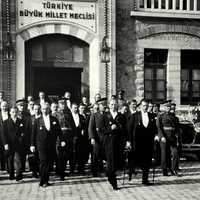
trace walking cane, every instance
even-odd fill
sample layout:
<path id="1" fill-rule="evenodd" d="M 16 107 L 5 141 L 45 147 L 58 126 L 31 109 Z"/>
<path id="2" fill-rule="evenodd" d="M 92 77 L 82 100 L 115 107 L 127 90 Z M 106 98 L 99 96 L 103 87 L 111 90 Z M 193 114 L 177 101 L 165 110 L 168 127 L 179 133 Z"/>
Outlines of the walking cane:
<path id="1" fill-rule="evenodd" d="M 126 171 L 126 164 L 128 157 L 129 149 L 125 148 L 124 150 L 125 158 L 124 168 L 123 173 L 123 186 L 124 184 L 125 177 Z"/>
<path id="2" fill-rule="evenodd" d="M 158 142 L 154 141 L 154 149 L 152 161 L 153 175 L 153 181 L 154 183 L 155 175 L 155 170 L 156 162 L 157 162 L 156 159 L 157 147 L 157 143 Z"/>

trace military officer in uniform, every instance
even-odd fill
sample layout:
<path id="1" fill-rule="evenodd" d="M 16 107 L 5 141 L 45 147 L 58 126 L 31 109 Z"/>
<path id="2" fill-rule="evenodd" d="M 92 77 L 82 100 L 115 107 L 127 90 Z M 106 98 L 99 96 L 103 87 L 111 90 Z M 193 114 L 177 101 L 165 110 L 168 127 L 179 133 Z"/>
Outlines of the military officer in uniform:
<path id="1" fill-rule="evenodd" d="M 92 152 L 92 173 L 94 177 L 98 176 L 100 174 L 98 174 L 103 166 L 103 159 L 105 158 L 104 154 L 103 145 L 104 135 L 107 131 L 109 128 L 108 124 L 104 123 L 106 122 L 105 118 L 106 118 L 102 103 L 95 103 L 94 105 L 96 109 L 96 111 L 92 113 L 90 117 L 89 124 L 88 128 L 89 138 L 91 142 L 92 148 L 93 149 Z M 101 109 L 98 108 L 100 107 Z"/>
<path id="2" fill-rule="evenodd" d="M 161 154 L 161 166 L 163 170 L 163 175 L 166 176 L 168 175 L 168 170 L 170 171 L 172 175 L 177 175 L 176 166 L 177 160 L 178 158 L 177 141 L 178 134 L 179 128 L 177 121 L 174 114 L 171 113 L 171 101 L 169 100 L 165 102 L 164 101 L 165 112 L 161 114 L 158 115 L 156 123 L 157 125 L 158 131 L 158 135 L 160 140 Z"/>

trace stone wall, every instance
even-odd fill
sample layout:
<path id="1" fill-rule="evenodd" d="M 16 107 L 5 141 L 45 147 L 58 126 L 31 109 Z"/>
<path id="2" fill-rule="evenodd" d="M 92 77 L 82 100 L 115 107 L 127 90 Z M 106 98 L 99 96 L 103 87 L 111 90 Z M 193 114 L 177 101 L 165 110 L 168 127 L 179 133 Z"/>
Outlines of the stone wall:
<path id="1" fill-rule="evenodd" d="M 130 13 L 133 7 L 133 1 L 131 0 L 121 1 L 123 0 L 117 0 L 116 3 L 116 14 L 117 12 L 116 19 L 116 51 L 117 63 L 116 65 L 117 69 L 116 74 L 116 78 L 117 90 L 121 89 L 125 90 L 126 94 L 125 94 L 127 99 L 130 99 L 135 98 L 136 94 L 135 79 L 136 76 L 134 68 L 135 59 L 134 57 L 135 53 L 134 53 L 136 46 L 135 27 L 133 18 L 131 18 Z"/>

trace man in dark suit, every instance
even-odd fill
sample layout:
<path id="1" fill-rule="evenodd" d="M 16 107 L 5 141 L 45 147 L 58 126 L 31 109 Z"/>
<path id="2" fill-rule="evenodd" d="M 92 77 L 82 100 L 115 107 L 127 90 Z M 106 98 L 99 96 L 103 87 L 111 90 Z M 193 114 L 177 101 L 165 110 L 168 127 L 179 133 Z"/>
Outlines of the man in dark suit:
<path id="1" fill-rule="evenodd" d="M 146 185 L 150 185 L 150 183 L 148 180 L 149 171 L 152 161 L 153 152 L 154 146 L 154 139 L 156 131 L 156 128 L 155 119 L 152 115 L 152 114 L 147 112 L 148 108 L 148 102 L 144 99 L 142 99 L 140 105 L 140 111 L 139 111 L 132 115 L 129 121 L 128 128 L 128 137 L 127 148 L 132 148 L 132 149 L 135 153 L 134 152 L 135 157 L 135 161 L 141 168 L 143 173 L 142 176 L 142 184 Z"/>
<path id="2" fill-rule="evenodd" d="M 18 115 L 18 111 L 17 107 L 12 107 L 10 110 L 10 118 L 9 118 L 3 122 L 3 142 L 6 153 L 8 157 L 8 161 L 9 179 L 11 179 L 11 180 L 15 178 L 14 173 L 14 165 L 16 168 L 16 181 L 20 181 L 23 177 L 22 175 L 23 169 L 23 164 L 25 161 L 25 155 L 26 157 L 25 150 L 27 149 L 26 138 L 26 134 L 25 125 L 23 120 L 17 117 Z"/>
<path id="3" fill-rule="evenodd" d="M 22 120 L 25 127 L 26 133 L 26 144 L 27 150 L 26 148 L 24 153 L 27 155 L 29 153 L 29 149 L 30 143 L 29 144 L 31 132 L 31 124 L 28 122 L 31 120 L 31 116 L 27 108 L 27 103 L 25 99 L 19 99 L 16 101 L 16 105 L 18 109 L 18 116 L 16 116 Z M 27 160 L 24 160 L 23 167 L 22 165 L 23 171 L 25 171 L 25 161 Z"/>
<path id="4" fill-rule="evenodd" d="M 72 169 L 73 171 L 71 172 L 73 172 L 75 168 L 77 164 L 78 173 L 83 173 L 84 168 L 83 155 L 83 150 L 81 145 L 80 144 L 81 140 L 81 136 L 85 135 L 84 134 L 84 125 L 85 121 L 83 116 L 78 113 L 78 106 L 76 103 L 72 103 L 71 108 L 71 112 L 73 120 L 73 125 L 72 123 L 73 131 L 73 163 L 71 171 Z"/>
<path id="5" fill-rule="evenodd" d="M 116 99 L 112 99 L 109 104 L 109 109 L 110 111 L 106 113 L 106 119 L 105 117 L 106 125 L 107 127 L 108 125 L 108 130 L 104 134 L 104 145 L 106 158 L 107 166 L 107 174 L 109 183 L 111 184 L 114 190 L 118 190 L 117 184 L 116 171 L 122 167 L 123 161 L 123 151 L 125 146 L 126 130 L 126 121 L 125 116 L 118 112 L 118 106 L 117 101 Z"/>
<path id="6" fill-rule="evenodd" d="M 38 178 L 39 166 L 39 157 L 38 153 L 37 148 L 36 148 L 34 153 L 30 152 L 29 151 L 28 158 L 30 171 L 32 171 L 32 175 L 34 178 Z M 32 128 L 30 129 L 33 130 L 34 124 L 36 119 L 40 117 L 41 117 L 41 111 L 40 107 L 41 108 L 40 104 L 34 104 L 33 108 L 34 114 L 35 115 L 31 115 L 31 117 L 29 121 L 30 125 L 28 125 Z M 29 148 L 31 144 L 31 135 L 30 133 L 28 140 Z"/>
<path id="7" fill-rule="evenodd" d="M 1 104 L 0 119 L 0 170 L 5 170 L 6 167 L 5 156 L 4 148 L 2 140 L 3 128 L 3 122 L 8 119 L 9 115 L 8 110 L 8 105 L 6 101 L 2 101 Z"/>
<path id="8" fill-rule="evenodd" d="M 104 155 L 103 146 L 103 142 L 105 131 L 106 133 L 109 128 L 109 125 L 107 124 L 105 119 L 106 117 L 103 109 L 101 109 L 100 111 L 99 106 L 103 108 L 103 105 L 101 104 L 96 103 L 92 106 L 95 106 L 97 111 L 91 114 L 88 128 L 89 138 L 91 140 L 91 144 L 93 148 L 92 155 L 92 159 L 91 165 L 92 169 L 92 173 L 94 177 L 98 176 L 99 171 L 103 164 Z"/>
<path id="9" fill-rule="evenodd" d="M 79 113 L 81 116 L 83 120 L 82 126 L 82 130 L 83 130 L 80 137 L 80 142 L 81 156 L 80 154 L 81 159 L 81 163 L 82 169 L 80 169 L 81 173 L 84 173 L 85 164 L 87 163 L 89 158 L 89 154 L 91 150 L 91 146 L 88 134 L 88 127 L 90 116 L 87 112 L 86 109 L 86 105 L 81 103 L 79 106 Z"/>
<path id="10" fill-rule="evenodd" d="M 41 106 L 42 116 L 35 120 L 35 121 L 31 138 L 31 146 L 30 148 L 31 152 L 35 152 L 35 146 L 36 146 L 39 153 L 40 165 L 40 182 L 39 186 L 46 187 L 50 185 L 49 182 L 49 169 L 52 162 L 54 152 L 55 152 L 56 141 L 57 137 L 60 137 L 61 145 L 61 146 L 65 146 L 65 142 L 62 141 L 61 136 L 62 134 L 58 119 L 50 115 L 50 108 L 48 103 L 43 103 Z"/>

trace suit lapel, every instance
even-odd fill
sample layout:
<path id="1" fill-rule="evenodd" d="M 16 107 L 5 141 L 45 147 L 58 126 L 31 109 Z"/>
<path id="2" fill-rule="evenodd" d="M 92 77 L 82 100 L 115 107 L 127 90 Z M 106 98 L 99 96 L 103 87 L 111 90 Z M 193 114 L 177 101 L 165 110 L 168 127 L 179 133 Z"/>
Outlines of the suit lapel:
<path id="1" fill-rule="evenodd" d="M 43 116 L 42 115 L 39 119 L 39 125 L 40 127 L 44 127 L 45 129 L 46 130 L 47 130 L 44 122 Z"/>

